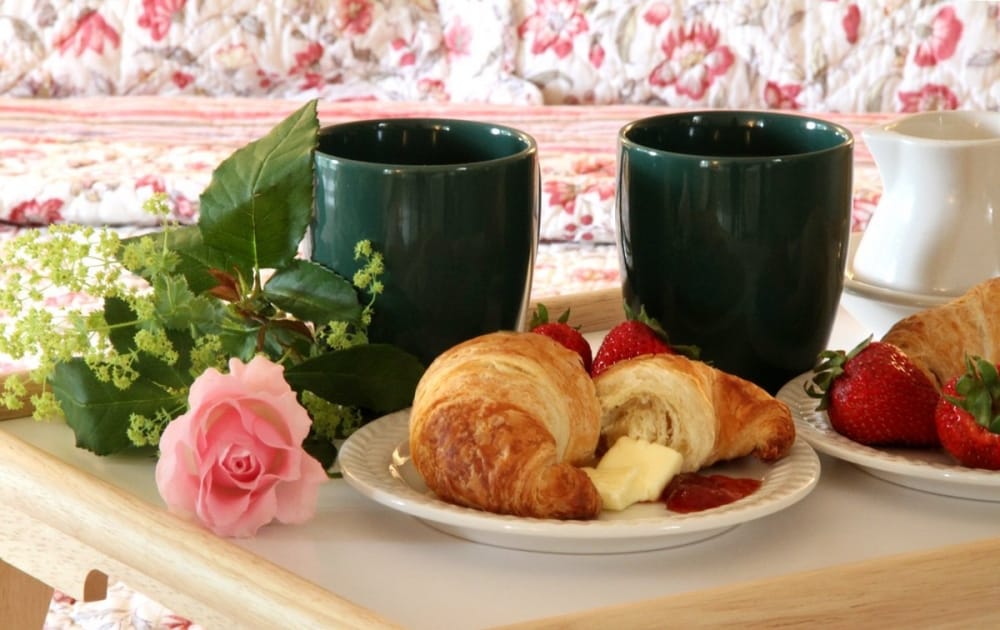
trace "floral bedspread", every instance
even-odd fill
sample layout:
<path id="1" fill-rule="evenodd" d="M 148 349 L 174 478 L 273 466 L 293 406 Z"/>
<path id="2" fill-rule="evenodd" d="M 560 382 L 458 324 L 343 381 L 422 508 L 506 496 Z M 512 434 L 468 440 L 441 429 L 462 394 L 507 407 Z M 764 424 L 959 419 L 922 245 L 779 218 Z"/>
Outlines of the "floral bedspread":
<path id="1" fill-rule="evenodd" d="M 1000 29 L 1000 9 L 995 2 L 872 0 L 749 0 L 709 1 L 659 0 L 234 0 L 110 0 L 82 3 L 72 0 L 15 0 L 4 3 L 0 26 L 5 49 L 0 57 L 0 95 L 40 97 L 120 95 L 190 95 L 377 100 L 538 104 L 617 103 L 856 112 L 895 112 L 955 108 L 996 109 L 1000 103 L 1000 54 L 995 43 Z"/>
<path id="2" fill-rule="evenodd" d="M 181 97 L 169 98 L 135 97 L 56 100 L 0 99 L 0 219 L 9 231 L 21 226 L 64 222 L 124 226 L 152 225 L 154 219 L 142 211 L 142 203 L 154 192 L 166 192 L 175 218 L 186 222 L 196 218 L 199 193 L 209 181 L 213 168 L 233 150 L 259 136 L 302 103 L 290 100 Z M 518 127 L 534 136 L 539 145 L 543 179 L 543 202 L 540 235 L 543 242 L 614 243 L 612 215 L 616 140 L 619 128 L 631 120 L 668 111 L 660 106 L 517 106 L 383 102 L 377 103 L 323 103 L 319 107 L 321 125 L 373 116 L 452 117 L 491 121 Z M 856 224 L 864 225 L 879 187 L 873 163 L 859 138 Z M 885 117 L 880 115 L 826 115 L 858 131 Z"/>

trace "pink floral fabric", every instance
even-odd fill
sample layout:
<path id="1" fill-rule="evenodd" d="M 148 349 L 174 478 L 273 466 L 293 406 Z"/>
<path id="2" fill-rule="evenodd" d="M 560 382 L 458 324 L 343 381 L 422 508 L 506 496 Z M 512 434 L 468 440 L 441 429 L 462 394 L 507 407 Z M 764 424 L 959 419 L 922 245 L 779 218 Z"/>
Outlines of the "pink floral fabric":
<path id="1" fill-rule="evenodd" d="M 720 4 L 668 0 L 331 0 L 327 2 L 258 0 L 111 0 L 83 5 L 73 0 L 19 1 L 5 3 L 0 32 L 5 43 L 0 66 L 0 96 L 47 97 L 150 94 L 375 100 L 549 104 L 605 103 L 654 104 L 676 107 L 771 108 L 850 112 L 903 112 L 948 108 L 995 109 L 1000 106 L 1000 54 L 995 43 L 1000 32 L 1000 7 L 994 2 L 843 0 L 734 0 Z"/>
<path id="2" fill-rule="evenodd" d="M 0 221 L 19 226 L 65 222 L 149 228 L 156 220 L 142 211 L 142 203 L 154 193 L 165 193 L 176 220 L 186 223 L 196 220 L 199 197 L 216 165 L 235 149 L 263 134 L 302 103 L 298 101 L 242 98 L 144 97 L 0 100 L 0 190 Z M 540 235 L 544 242 L 614 243 L 615 152 L 618 129 L 628 121 L 669 110 L 643 106 L 586 107 L 372 102 L 320 103 L 320 123 L 329 124 L 371 116 L 459 117 L 498 122 L 523 129 L 538 140 L 543 181 Z M 859 140 L 856 200 L 877 199 L 878 174 Z M 857 131 L 872 123 L 871 116 L 839 116 Z M 857 219 L 858 228 L 866 222 L 865 214 Z"/>
<path id="3" fill-rule="evenodd" d="M 996 109 L 1000 104 L 1000 53 L 995 43 L 1000 35 L 1000 7 L 997 3 L 932 1 L 919 3 L 845 0 L 761 2 L 757 0 L 734 0 L 722 3 L 700 3 L 666 0 L 623 2 L 616 0 L 526 0 L 518 3 L 517 30 L 519 44 L 516 73 L 540 87 L 547 103 L 647 103 L 678 107 L 722 107 L 789 109 L 849 112 L 904 112 L 940 109 Z"/>
<path id="4" fill-rule="evenodd" d="M 47 0 L 43 2 L 18 1 L 6 3 L 0 25 L 5 48 L 0 69 L 0 94 L 23 97 L 173 94 L 217 96 L 255 96 L 357 100 L 540 102 L 540 92 L 528 82 L 510 77 L 509 56 L 496 55 L 510 11 L 508 2 L 476 3 L 422 0 L 331 0 L 327 2 L 259 0 L 107 0 L 97 3 L 80 3 L 73 0 Z"/>

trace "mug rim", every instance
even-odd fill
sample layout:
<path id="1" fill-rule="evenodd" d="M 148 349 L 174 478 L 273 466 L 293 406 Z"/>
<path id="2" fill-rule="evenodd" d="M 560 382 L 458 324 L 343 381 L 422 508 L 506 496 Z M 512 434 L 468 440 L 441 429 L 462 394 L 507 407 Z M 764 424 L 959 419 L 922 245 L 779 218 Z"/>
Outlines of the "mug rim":
<path id="1" fill-rule="evenodd" d="M 806 158 L 820 154 L 852 148 L 855 143 L 855 135 L 843 125 L 813 116 L 775 111 L 708 109 L 673 112 L 646 117 L 629 122 L 620 129 L 618 135 L 620 148 L 643 151 L 651 155 L 662 155 L 696 159 L 709 160 L 715 163 L 726 162 L 746 162 L 783 161 Z M 828 147 L 806 151 L 775 153 L 770 155 L 742 156 L 721 155 L 709 153 L 687 152 L 657 148 L 641 143 L 629 137 L 629 133 L 637 129 L 650 127 L 665 120 L 696 119 L 701 117 L 716 118 L 737 118 L 741 121 L 747 121 L 755 118 L 788 121 L 798 121 L 813 125 L 812 132 L 819 126 L 825 127 L 824 132 L 834 136 L 839 136 L 842 140 Z"/>
<path id="2" fill-rule="evenodd" d="M 433 171 L 445 169 L 449 170 L 474 168 L 536 156 L 538 152 L 537 140 L 528 133 L 513 127 L 483 120 L 463 119 L 440 117 L 405 117 L 394 117 L 367 118 L 330 124 L 320 127 L 317 145 L 314 152 L 315 157 L 333 164 L 347 164 L 359 167 L 413 171 Z M 497 157 L 479 160 L 430 164 L 416 164 L 401 162 L 364 160 L 332 154 L 321 150 L 319 144 L 324 136 L 333 135 L 336 131 L 354 128 L 374 128 L 391 126 L 409 128 L 446 128 L 459 127 L 495 135 L 501 135 L 513 138 L 524 145 L 517 151 Z"/>

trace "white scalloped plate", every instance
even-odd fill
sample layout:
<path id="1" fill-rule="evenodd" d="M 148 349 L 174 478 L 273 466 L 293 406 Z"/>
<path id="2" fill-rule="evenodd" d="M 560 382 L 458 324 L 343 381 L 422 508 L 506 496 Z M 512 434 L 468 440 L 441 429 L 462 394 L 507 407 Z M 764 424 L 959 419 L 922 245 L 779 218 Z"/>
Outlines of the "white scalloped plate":
<path id="1" fill-rule="evenodd" d="M 960 466 L 941 449 L 874 448 L 856 442 L 836 432 L 832 427 L 826 412 L 816 411 L 817 400 L 805 394 L 804 386 L 812 373 L 806 373 L 790 381 L 778 392 L 777 397 L 788 404 L 795 420 L 799 436 L 806 440 L 818 451 L 854 464 L 871 475 L 898 485 L 930 493 L 962 498 L 989 501 L 1000 501 L 1000 472 Z"/>
<path id="2" fill-rule="evenodd" d="M 428 490 L 408 458 L 408 409 L 373 421 L 354 433 L 341 448 L 338 460 L 345 479 L 360 492 L 381 504 L 415 517 L 437 530 L 474 542 L 522 550 L 582 554 L 619 553 L 675 547 L 711 538 L 749 521 L 767 516 L 790 506 L 807 496 L 818 481 L 820 470 L 818 455 L 803 440 L 797 440 L 789 455 L 775 464 L 764 464 L 751 457 L 713 467 L 709 471 L 739 477 L 762 478 L 762 486 L 750 496 L 726 506 L 691 514 L 679 514 L 668 511 L 661 503 L 638 504 L 620 512 L 604 511 L 598 519 L 587 521 L 562 521 L 505 516 L 457 506 L 439 500 Z"/>

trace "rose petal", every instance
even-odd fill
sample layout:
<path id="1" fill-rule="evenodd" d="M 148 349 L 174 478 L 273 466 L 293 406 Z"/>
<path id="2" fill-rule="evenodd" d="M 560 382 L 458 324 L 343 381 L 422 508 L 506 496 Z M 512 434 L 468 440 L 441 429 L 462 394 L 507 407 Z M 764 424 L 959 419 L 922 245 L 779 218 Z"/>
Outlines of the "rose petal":
<path id="1" fill-rule="evenodd" d="M 171 511 L 193 515 L 214 532 L 226 536 L 252 536 L 263 526 L 276 518 L 284 522 L 303 522 L 314 514 L 319 484 L 328 479 L 320 463 L 306 454 L 301 445 L 311 428 L 311 419 L 285 380 L 283 367 L 263 357 L 256 357 L 247 364 L 232 358 L 228 375 L 208 369 L 191 385 L 187 412 L 169 424 L 161 439 L 161 456 L 156 469 L 157 487 Z"/>
<path id="2" fill-rule="evenodd" d="M 302 523 L 312 518 L 315 513 L 319 486 L 330 479 L 319 461 L 310 456 L 303 456 L 299 479 L 292 483 L 281 483 L 274 488 L 277 501 L 275 518 L 284 523 Z"/>

